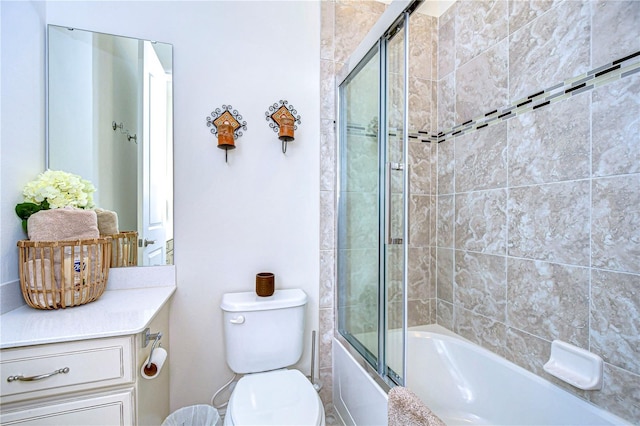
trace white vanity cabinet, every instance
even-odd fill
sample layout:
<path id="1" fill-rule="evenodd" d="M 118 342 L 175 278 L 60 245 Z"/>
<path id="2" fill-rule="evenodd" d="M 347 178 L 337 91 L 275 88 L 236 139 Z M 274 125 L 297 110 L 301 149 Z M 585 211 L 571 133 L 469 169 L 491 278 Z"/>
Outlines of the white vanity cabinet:
<path id="1" fill-rule="evenodd" d="M 3 350 L 0 354 L 0 369 L 2 376 L 0 401 L 2 405 L 0 423 L 4 425 L 20 424 L 109 425 L 129 425 L 135 423 L 135 380 L 133 336 L 129 336 L 43 345 Z"/>
<path id="2" fill-rule="evenodd" d="M 170 357 L 169 331 L 169 300 L 176 289 L 174 284 L 165 286 L 108 290 L 99 300 L 82 306 L 52 311 L 41 311 L 24 306 L 0 316 L 0 425 L 76 425 L 81 426 L 104 425 L 160 425 L 169 413 L 169 361 Z M 153 333 L 163 333 L 159 343 L 169 353 L 169 357 L 157 376 L 150 380 L 143 378 L 140 371 L 152 347 L 152 342 L 144 346 L 144 331 L 148 328 Z"/>

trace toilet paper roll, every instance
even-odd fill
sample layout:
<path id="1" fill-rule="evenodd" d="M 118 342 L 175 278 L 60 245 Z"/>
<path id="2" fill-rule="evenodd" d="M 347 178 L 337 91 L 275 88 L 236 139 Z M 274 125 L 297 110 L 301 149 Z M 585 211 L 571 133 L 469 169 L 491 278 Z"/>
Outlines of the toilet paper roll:
<path id="1" fill-rule="evenodd" d="M 149 364 L 149 356 L 142 365 L 140 371 L 141 376 L 146 379 L 154 379 L 159 375 L 165 361 L 168 355 L 166 350 L 162 347 L 158 347 L 153 351 L 151 360 L 151 364 L 148 369 L 147 367 Z"/>

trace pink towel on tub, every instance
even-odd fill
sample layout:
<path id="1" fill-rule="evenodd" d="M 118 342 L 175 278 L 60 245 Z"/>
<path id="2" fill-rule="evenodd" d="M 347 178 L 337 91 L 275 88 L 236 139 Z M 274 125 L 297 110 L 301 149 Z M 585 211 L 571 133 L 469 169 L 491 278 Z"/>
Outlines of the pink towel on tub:
<path id="1" fill-rule="evenodd" d="M 29 239 L 33 241 L 62 241 L 99 238 L 100 234 L 98 229 L 97 216 L 95 211 L 66 207 L 66 208 L 43 210 L 35 213 L 29 217 L 27 224 Z"/>
<path id="2" fill-rule="evenodd" d="M 429 409 L 422 402 L 412 391 L 404 387 L 396 386 L 389 391 L 388 396 L 388 426 L 446 426 L 446 424 Z"/>

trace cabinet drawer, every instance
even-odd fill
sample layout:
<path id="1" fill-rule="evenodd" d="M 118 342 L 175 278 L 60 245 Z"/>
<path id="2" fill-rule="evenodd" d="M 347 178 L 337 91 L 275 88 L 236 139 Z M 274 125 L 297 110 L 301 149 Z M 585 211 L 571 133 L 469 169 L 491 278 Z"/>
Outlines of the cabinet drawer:
<path id="1" fill-rule="evenodd" d="M 80 399 L 61 400 L 54 404 L 46 404 L 29 406 L 19 410 L 11 410 L 0 415 L 0 422 L 3 426 L 14 425 L 46 426 L 55 425 L 75 426 L 104 425 L 112 426 L 121 425 L 134 425 L 133 407 L 134 391 L 130 388 L 119 392 L 99 394 L 93 396 Z"/>
<path id="2" fill-rule="evenodd" d="M 1 354 L 0 369 L 2 376 L 0 380 L 1 392 L 1 402 L 3 403 L 67 392 L 128 383 L 134 380 L 133 368 L 132 337 L 98 339 L 3 350 Z M 20 375 L 24 378 L 32 378 L 32 380 L 19 380 Z"/>

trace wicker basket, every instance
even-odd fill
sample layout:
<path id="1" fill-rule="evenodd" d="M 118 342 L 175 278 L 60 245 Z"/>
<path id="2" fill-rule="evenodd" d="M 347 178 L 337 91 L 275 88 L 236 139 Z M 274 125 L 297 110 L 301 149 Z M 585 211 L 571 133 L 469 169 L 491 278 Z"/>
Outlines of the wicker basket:
<path id="1" fill-rule="evenodd" d="M 106 287 L 111 260 L 111 236 L 101 238 L 70 241 L 55 241 L 51 242 L 22 240 L 18 242 L 19 252 L 19 265 L 21 289 L 24 299 L 29 306 L 39 309 L 56 309 L 77 306 L 97 300 L 103 293 Z"/>
<path id="2" fill-rule="evenodd" d="M 111 235 L 112 241 L 112 250 L 111 267 L 122 267 L 137 266 L 138 262 L 138 233 L 135 231 L 123 231 L 117 234 Z"/>

